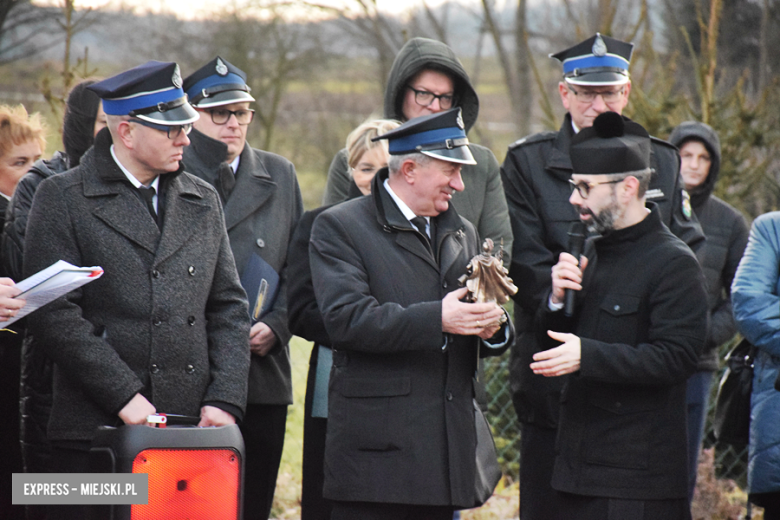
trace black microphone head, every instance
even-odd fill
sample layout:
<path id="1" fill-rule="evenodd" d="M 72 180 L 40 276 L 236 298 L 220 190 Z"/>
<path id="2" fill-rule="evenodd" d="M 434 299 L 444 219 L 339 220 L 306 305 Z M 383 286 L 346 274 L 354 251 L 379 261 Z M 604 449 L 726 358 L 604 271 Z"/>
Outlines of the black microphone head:
<path id="1" fill-rule="evenodd" d="M 581 221 L 572 222 L 568 232 L 569 240 L 569 250 L 572 254 L 577 253 L 577 255 L 581 253 L 584 242 L 587 236 L 587 226 Z"/>

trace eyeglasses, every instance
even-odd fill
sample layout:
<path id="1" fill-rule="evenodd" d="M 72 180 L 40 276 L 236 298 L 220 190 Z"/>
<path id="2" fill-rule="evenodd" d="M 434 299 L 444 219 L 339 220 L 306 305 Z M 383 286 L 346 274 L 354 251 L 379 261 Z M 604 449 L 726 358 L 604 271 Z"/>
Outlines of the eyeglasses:
<path id="1" fill-rule="evenodd" d="M 255 111 L 251 109 L 241 109 L 234 111 L 228 110 L 224 108 L 215 108 L 206 110 L 206 111 L 210 113 L 213 124 L 222 125 L 227 124 L 231 116 L 234 115 L 239 125 L 248 125 L 253 119 L 254 113 Z"/>
<path id="2" fill-rule="evenodd" d="M 185 135 L 189 135 L 193 127 L 193 123 L 189 123 L 181 125 L 164 125 L 151 123 L 140 119 L 130 119 L 127 121 L 135 123 L 166 133 L 168 139 L 174 140 L 180 137 L 180 136 L 183 131 Z"/>
<path id="3" fill-rule="evenodd" d="M 583 200 L 587 199 L 591 190 L 595 187 L 599 185 L 606 184 L 614 184 L 622 182 L 626 177 L 616 180 L 597 182 L 575 181 L 573 179 L 569 179 L 568 181 L 571 187 L 573 193 L 576 188 L 580 196 Z"/>
<path id="4" fill-rule="evenodd" d="M 436 95 L 431 92 L 424 90 L 418 90 L 410 86 L 406 87 L 415 93 L 415 102 L 419 105 L 425 107 L 429 106 L 437 99 L 439 100 L 439 104 L 442 109 L 447 109 L 452 108 L 454 101 L 454 96 L 450 94 Z"/>
<path id="5" fill-rule="evenodd" d="M 579 100 L 586 103 L 591 103 L 595 100 L 597 96 L 601 96 L 605 103 L 610 103 L 618 100 L 625 91 L 625 86 L 617 90 L 603 91 L 593 91 L 589 90 L 577 91 L 569 85 L 566 85 L 567 89 L 573 93 L 577 98 Z"/>

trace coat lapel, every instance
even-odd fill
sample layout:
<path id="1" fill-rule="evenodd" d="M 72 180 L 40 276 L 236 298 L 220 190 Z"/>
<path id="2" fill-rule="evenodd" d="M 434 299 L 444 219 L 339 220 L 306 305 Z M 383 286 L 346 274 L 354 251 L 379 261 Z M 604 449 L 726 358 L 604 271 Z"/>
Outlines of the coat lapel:
<path id="1" fill-rule="evenodd" d="M 81 162 L 86 166 L 81 171 L 97 171 L 97 175 L 88 179 L 83 183 L 84 196 L 88 198 L 104 198 L 103 202 L 95 207 L 93 214 L 111 228 L 153 254 L 155 253 L 160 236 L 160 231 L 140 198 L 133 192 L 133 188 L 110 154 L 111 138 L 108 130 L 104 129 L 97 135 L 95 146 L 86 153 Z"/>
<path id="2" fill-rule="evenodd" d="M 166 189 L 166 206 L 162 234 L 155 259 L 155 265 L 159 265 L 181 248 L 190 238 L 194 234 L 205 225 L 204 220 L 210 209 L 203 199 L 203 195 L 192 179 L 184 175 L 180 175 L 171 180 Z"/>
<path id="3" fill-rule="evenodd" d="M 230 197 L 225 205 L 225 218 L 228 231 L 257 210 L 260 207 L 264 205 L 276 189 L 276 185 L 262 163 L 256 159 L 255 155 L 249 146 L 245 145 L 239 164 L 235 186 Z"/>
<path id="4" fill-rule="evenodd" d="M 571 176 L 572 168 L 569 150 L 572 138 L 574 134 L 570 116 L 571 115 L 567 114 L 550 153 L 548 154 L 545 166 L 545 170 L 554 175 L 562 180 L 567 181 Z"/>
<path id="5" fill-rule="evenodd" d="M 96 217 L 104 222 L 110 227 L 131 241 L 139 245 L 154 255 L 160 235 L 159 229 L 140 199 L 128 190 L 133 188 L 129 188 L 116 193 L 117 196 L 107 199 L 103 205 L 97 207 L 93 212 Z"/>

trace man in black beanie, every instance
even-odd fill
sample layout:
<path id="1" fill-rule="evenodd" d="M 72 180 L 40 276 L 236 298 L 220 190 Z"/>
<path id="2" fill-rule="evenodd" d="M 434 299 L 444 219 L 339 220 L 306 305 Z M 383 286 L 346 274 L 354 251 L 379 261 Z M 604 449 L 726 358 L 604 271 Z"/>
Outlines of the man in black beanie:
<path id="1" fill-rule="evenodd" d="M 536 316 L 542 352 L 535 353 L 531 370 L 546 377 L 565 377 L 561 400 L 558 446 L 551 485 L 557 492 L 557 518 L 585 520 L 691 519 L 687 498 L 686 380 L 693 372 L 706 335 L 707 311 L 704 277 L 692 251 L 663 224 L 657 205 L 644 199 L 650 178 L 650 137 L 642 127 L 609 111 L 597 117 L 592 127 L 581 130 L 572 140 L 570 151 L 573 170 L 571 203 L 591 232 L 600 234 L 587 242 L 582 259 L 563 252 L 552 270 L 552 288 Z M 569 318 L 562 310 L 565 290 L 576 290 L 575 311 Z"/>

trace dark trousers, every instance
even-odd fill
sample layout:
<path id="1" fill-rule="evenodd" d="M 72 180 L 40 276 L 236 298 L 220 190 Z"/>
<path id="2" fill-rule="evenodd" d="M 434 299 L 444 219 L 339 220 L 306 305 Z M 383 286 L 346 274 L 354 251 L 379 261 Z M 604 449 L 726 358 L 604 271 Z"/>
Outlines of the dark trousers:
<path id="1" fill-rule="evenodd" d="M 305 399 L 304 418 L 302 475 L 301 508 L 301 520 L 327 520 L 331 519 L 332 502 L 323 497 L 324 474 L 324 457 L 327 423 L 327 418 L 311 417 L 319 345 L 314 344 L 310 360 Z"/>
<path id="2" fill-rule="evenodd" d="M 268 405 L 248 404 L 244 418 L 240 427 L 244 439 L 246 456 L 244 486 L 244 520 L 267 520 L 270 515 L 284 443 L 288 405 Z"/>
<path id="3" fill-rule="evenodd" d="M 332 520 L 452 520 L 454 508 L 450 506 L 426 506 L 360 502 L 347 502 L 333 501 Z"/>
<path id="4" fill-rule="evenodd" d="M 555 458 L 555 447 L 556 429 L 541 428 L 533 424 L 527 423 L 522 425 L 521 436 L 520 487 L 520 519 L 525 520 L 553 520 L 561 518 L 557 513 L 558 501 L 561 494 L 551 487 L 551 483 Z"/>
<path id="5" fill-rule="evenodd" d="M 52 445 L 51 456 L 51 473 L 90 473 L 89 455 L 90 441 L 77 442 L 73 441 L 62 444 L 55 441 Z M 82 520 L 95 518 L 96 512 L 94 506 L 82 505 L 49 505 L 47 513 L 47 520 Z"/>
<path id="6" fill-rule="evenodd" d="M 689 503 L 693 498 L 696 482 L 698 466 L 698 461 L 703 433 L 705 425 L 710 395 L 710 388 L 714 373 L 707 371 L 699 371 L 690 376 L 687 382 L 687 416 L 689 471 Z"/>
<path id="7" fill-rule="evenodd" d="M 564 493 L 559 493 L 557 520 L 681 520 L 691 520 L 690 510 L 687 499 L 653 500 L 629 500 L 600 497 L 590 497 Z"/>

